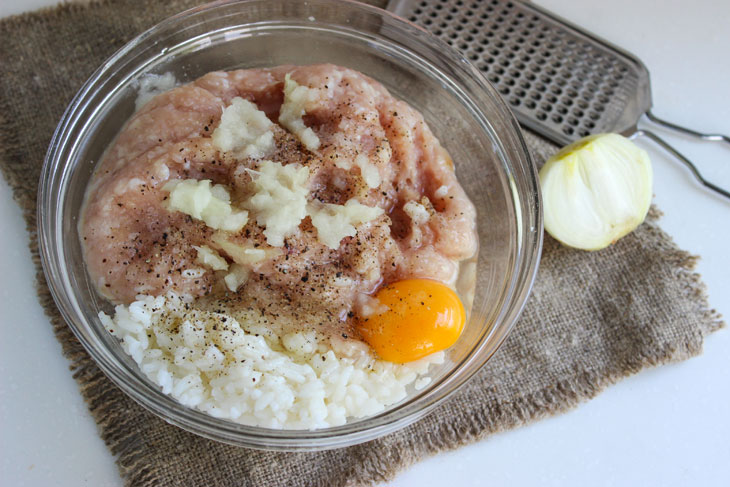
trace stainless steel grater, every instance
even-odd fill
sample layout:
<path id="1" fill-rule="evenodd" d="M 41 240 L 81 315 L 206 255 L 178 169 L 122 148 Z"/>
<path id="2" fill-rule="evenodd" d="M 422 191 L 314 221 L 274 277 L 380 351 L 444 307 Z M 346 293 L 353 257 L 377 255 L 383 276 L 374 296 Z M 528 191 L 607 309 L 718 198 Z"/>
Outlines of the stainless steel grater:
<path id="1" fill-rule="evenodd" d="M 531 3 L 502 0 L 391 0 L 386 9 L 425 28 L 458 50 L 477 67 L 502 95 L 522 125 L 561 145 L 567 144 L 589 134 L 607 132 L 618 132 L 629 137 L 646 136 L 685 163 L 702 184 L 728 198 L 730 193 L 705 179 L 691 161 L 652 131 L 638 128 L 638 123 L 644 116 L 651 122 L 699 139 L 730 143 L 730 137 L 716 134 L 704 134 L 660 119 L 651 113 L 651 94 L 648 69 L 635 56 Z"/>

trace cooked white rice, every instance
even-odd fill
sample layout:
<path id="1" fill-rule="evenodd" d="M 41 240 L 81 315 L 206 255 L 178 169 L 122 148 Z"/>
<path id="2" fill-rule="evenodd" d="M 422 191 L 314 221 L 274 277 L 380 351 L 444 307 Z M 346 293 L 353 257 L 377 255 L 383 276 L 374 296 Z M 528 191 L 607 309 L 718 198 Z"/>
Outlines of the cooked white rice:
<path id="1" fill-rule="evenodd" d="M 221 313 L 197 310 L 172 293 L 164 297 L 138 296 L 138 300 L 128 306 L 117 306 L 113 318 L 103 312 L 99 314 L 104 326 L 121 341 L 123 348 L 136 362 L 148 378 L 184 405 L 196 408 L 215 417 L 226 418 L 240 423 L 273 428 L 310 429 L 341 425 L 351 418 L 370 416 L 405 398 L 410 385 L 418 389 L 425 387 L 431 380 L 426 374 L 430 365 L 444 363 L 444 352 L 439 352 L 418 361 L 405 364 L 396 364 L 377 359 L 366 344 L 357 340 L 319 337 L 313 332 L 295 332 L 278 338 Z"/>

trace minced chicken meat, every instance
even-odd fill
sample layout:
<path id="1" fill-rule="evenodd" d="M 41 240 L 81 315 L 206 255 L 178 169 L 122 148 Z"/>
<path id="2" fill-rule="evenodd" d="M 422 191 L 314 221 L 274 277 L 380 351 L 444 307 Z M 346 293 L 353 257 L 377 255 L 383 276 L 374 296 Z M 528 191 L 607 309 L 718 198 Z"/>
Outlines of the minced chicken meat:
<path id="1" fill-rule="evenodd" d="M 115 303 L 131 304 L 139 294 L 157 296 L 172 291 L 204 308 L 252 315 L 279 336 L 303 326 L 346 337 L 354 333 L 352 319 L 369 296 L 384 284 L 416 276 L 454 284 L 460 261 L 476 254 L 475 210 L 455 177 L 453 162 L 415 109 L 391 96 L 381 84 L 356 71 L 331 65 L 212 72 L 191 83 L 154 97 L 133 116 L 106 154 L 91 183 L 80 227 L 89 273 L 101 293 Z"/>

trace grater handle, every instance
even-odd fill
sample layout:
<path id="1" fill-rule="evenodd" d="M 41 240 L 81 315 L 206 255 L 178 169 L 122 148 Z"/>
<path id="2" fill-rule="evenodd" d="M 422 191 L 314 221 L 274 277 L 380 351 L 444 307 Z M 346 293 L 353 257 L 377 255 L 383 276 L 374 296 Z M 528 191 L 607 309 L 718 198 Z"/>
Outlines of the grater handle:
<path id="1" fill-rule="evenodd" d="M 730 144 L 730 137 L 722 134 L 709 134 L 703 133 L 684 127 L 678 125 L 656 117 L 649 109 L 645 114 L 650 121 L 656 124 L 670 129 L 702 140 L 711 141 L 724 142 Z"/>
<path id="2" fill-rule="evenodd" d="M 651 140 L 684 163 L 690 170 L 698 181 L 702 183 L 706 187 L 712 190 L 730 200 L 730 192 L 720 187 L 705 179 L 695 165 L 686 157 L 676 149 L 663 139 L 651 131 L 643 129 L 638 129 L 628 137 L 632 139 L 640 136 L 644 136 Z M 730 141 L 725 135 L 718 139 L 704 139 L 707 140 L 716 140 L 730 142 Z M 682 131 L 695 132 L 679 127 Z M 706 134 L 701 134 L 694 132 L 699 135 L 708 135 Z"/>

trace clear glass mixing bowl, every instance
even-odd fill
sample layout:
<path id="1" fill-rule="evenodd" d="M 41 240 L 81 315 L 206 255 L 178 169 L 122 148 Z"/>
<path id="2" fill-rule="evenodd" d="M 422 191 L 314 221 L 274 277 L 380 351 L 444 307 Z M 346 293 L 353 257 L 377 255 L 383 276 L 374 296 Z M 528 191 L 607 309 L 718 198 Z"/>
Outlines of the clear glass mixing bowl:
<path id="1" fill-rule="evenodd" d="M 163 22 L 137 37 L 102 65 L 86 82 L 68 108 L 55 133 L 46 158 L 39 189 L 38 228 L 46 278 L 65 320 L 105 374 L 131 397 L 167 421 L 205 437 L 242 446 L 272 449 L 319 449 L 341 447 L 366 441 L 396 430 L 422 417 L 478 371 L 496 351 L 515 323 L 525 303 L 537 269 L 542 243 L 542 219 L 537 175 L 514 117 L 495 91 L 476 70 L 454 50 L 420 28 L 385 11 L 357 3 L 334 0 L 253 0 L 220 2 L 186 11 Z M 434 372 L 431 384 L 375 416 L 350 421 L 343 426 L 311 431 L 277 430 L 240 425 L 184 407 L 151 383 L 100 324 L 97 311 L 111 308 L 95 291 L 84 265 L 77 225 L 87 183 L 104 151 L 134 111 L 136 94 L 135 80 L 148 73 L 173 73 L 178 80 L 191 81 L 210 71 L 314 63 L 333 63 L 359 70 L 384 84 L 393 94 L 420 110 L 455 162 L 458 177 L 477 209 L 480 247 L 474 303 L 464 333 L 448 353 L 449 361 Z"/>

